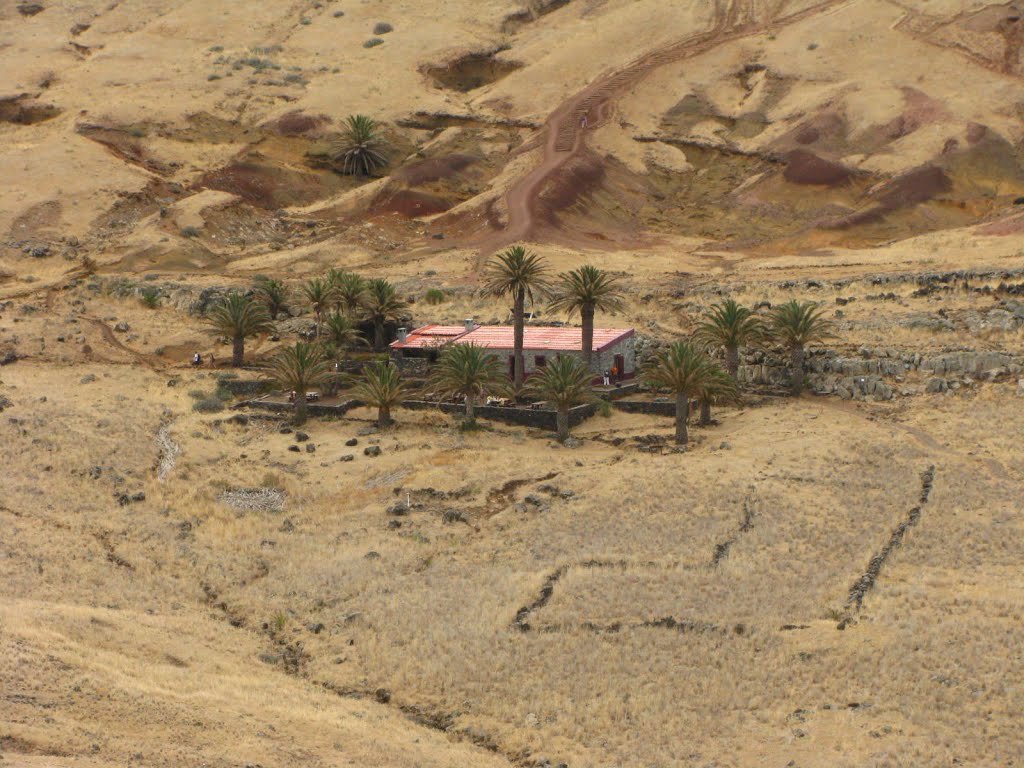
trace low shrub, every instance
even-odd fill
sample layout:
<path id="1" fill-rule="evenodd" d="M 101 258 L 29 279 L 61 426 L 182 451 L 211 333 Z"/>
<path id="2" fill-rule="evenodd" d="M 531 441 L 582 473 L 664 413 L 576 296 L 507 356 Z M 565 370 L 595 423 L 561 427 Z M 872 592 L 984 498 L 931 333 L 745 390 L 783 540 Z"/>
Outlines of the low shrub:
<path id="1" fill-rule="evenodd" d="M 367 40 L 363 45 L 364 48 L 372 48 L 383 44 L 384 40 L 378 37 Z"/>
<path id="2" fill-rule="evenodd" d="M 187 226 L 182 228 L 180 232 L 181 236 L 188 238 L 194 238 L 200 236 L 200 229 L 194 226 Z"/>
<path id="3" fill-rule="evenodd" d="M 374 26 L 373 33 L 375 35 L 379 35 L 386 34 L 393 31 L 393 26 L 386 22 L 379 22 Z"/>
<path id="4" fill-rule="evenodd" d="M 193 404 L 193 411 L 201 413 L 215 413 L 223 411 L 225 407 L 224 403 L 219 398 L 214 396 L 199 400 Z"/>
<path id="5" fill-rule="evenodd" d="M 442 290 L 434 288 L 427 291 L 425 296 L 425 300 L 428 305 L 437 305 L 442 303 L 446 300 L 446 296 Z"/>

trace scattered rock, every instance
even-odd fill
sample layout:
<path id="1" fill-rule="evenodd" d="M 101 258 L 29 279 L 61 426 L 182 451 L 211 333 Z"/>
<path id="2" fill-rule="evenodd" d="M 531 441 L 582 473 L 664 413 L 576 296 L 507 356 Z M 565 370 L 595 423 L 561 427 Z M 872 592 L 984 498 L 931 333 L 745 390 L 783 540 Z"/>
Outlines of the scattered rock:
<path id="1" fill-rule="evenodd" d="M 378 446 L 367 446 L 364 450 L 364 455 L 371 457 L 377 457 L 381 455 L 381 448 Z"/>
<path id="2" fill-rule="evenodd" d="M 308 443 L 305 448 L 306 452 L 309 453 L 314 453 L 316 450 L 316 446 L 312 443 Z"/>
<path id="3" fill-rule="evenodd" d="M 304 442 L 310 439 L 308 434 L 300 431 L 295 433 L 295 438 L 296 442 Z"/>
<path id="4" fill-rule="evenodd" d="M 18 357 L 14 351 L 6 351 L 0 358 L 0 366 L 12 364 L 17 361 Z"/>
<path id="5" fill-rule="evenodd" d="M 944 379 L 939 377 L 935 377 L 928 380 L 926 384 L 926 393 L 935 394 L 945 392 L 948 388 L 948 382 Z"/>
<path id="6" fill-rule="evenodd" d="M 87 374 L 80 379 L 79 383 L 83 385 L 95 382 L 98 378 L 93 374 Z"/>
<path id="7" fill-rule="evenodd" d="M 291 434 L 293 431 L 292 427 L 285 425 L 279 428 L 279 434 Z"/>
<path id="8" fill-rule="evenodd" d="M 300 452 L 301 450 L 299 446 L 294 444 L 289 446 L 288 445 L 288 450 L 292 452 Z"/>
<path id="9" fill-rule="evenodd" d="M 349 447 L 353 447 L 357 445 L 358 445 L 358 439 L 356 438 L 351 438 L 345 442 L 345 446 Z"/>
<path id="10" fill-rule="evenodd" d="M 379 703 L 385 704 L 391 701 L 391 692 L 384 688 L 379 688 L 375 690 L 374 695 L 375 700 Z"/>
<path id="11" fill-rule="evenodd" d="M 442 514 L 442 520 L 445 524 L 466 523 L 467 521 L 463 514 L 459 510 L 453 509 L 447 509 Z"/>
<path id="12" fill-rule="evenodd" d="M 129 324 L 125 321 L 120 321 L 114 326 L 113 330 L 117 332 L 123 333 L 127 333 L 130 329 Z"/>
<path id="13" fill-rule="evenodd" d="M 399 502 L 387 508 L 386 513 L 393 516 L 404 516 L 409 514 L 410 510 L 409 505 L 404 502 Z"/>
<path id="14" fill-rule="evenodd" d="M 390 520 L 387 526 L 389 530 L 395 530 L 401 528 L 402 522 L 398 520 Z"/>
<path id="15" fill-rule="evenodd" d="M 350 462 L 354 460 L 354 454 L 346 454 L 339 457 L 339 462 Z"/>
<path id="16" fill-rule="evenodd" d="M 33 16 L 45 10 L 45 8 L 41 3 L 35 2 L 22 2 L 16 7 L 19 13 L 24 16 Z"/>

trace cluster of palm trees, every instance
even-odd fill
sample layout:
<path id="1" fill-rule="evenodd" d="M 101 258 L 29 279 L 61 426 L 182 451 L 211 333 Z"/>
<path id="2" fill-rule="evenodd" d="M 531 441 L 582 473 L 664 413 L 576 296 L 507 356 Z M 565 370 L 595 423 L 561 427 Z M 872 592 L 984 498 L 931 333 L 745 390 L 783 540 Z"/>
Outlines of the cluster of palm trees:
<path id="1" fill-rule="evenodd" d="M 250 291 L 234 291 L 225 295 L 209 312 L 208 319 L 215 331 L 231 339 L 233 348 L 232 365 L 239 368 L 244 362 L 245 339 L 273 332 L 275 321 L 288 314 L 293 306 L 304 306 L 313 313 L 315 324 L 314 338 L 322 345 L 327 356 L 336 359 L 351 347 L 365 343 L 358 326 L 363 322 L 373 326 L 373 349 L 382 350 L 386 342 L 385 330 L 388 323 L 400 321 L 409 305 L 387 279 L 367 279 L 354 273 L 331 269 L 324 277 L 313 277 L 292 290 L 279 280 L 259 277 Z"/>
<path id="2" fill-rule="evenodd" d="M 485 348 L 468 343 L 445 346 L 428 382 L 434 395 L 461 398 L 465 404 L 465 425 L 474 425 L 476 405 L 487 395 L 528 395 L 554 405 L 559 441 L 569 438 L 569 410 L 593 399 L 591 359 L 593 350 L 594 317 L 597 311 L 621 312 L 625 293 L 612 275 L 589 264 L 553 277 L 543 259 L 519 245 L 494 256 L 485 266 L 485 294 L 512 297 L 514 326 L 514 369 L 511 384 L 499 358 Z M 335 380 L 334 365 L 350 348 L 363 342 L 357 323 L 372 324 L 374 349 L 384 349 L 386 323 L 400 320 L 408 305 L 386 279 L 367 280 L 351 272 L 332 270 L 325 276 L 310 278 L 294 293 L 278 280 L 260 278 L 249 293 L 230 292 L 210 311 L 210 323 L 233 342 L 233 365 L 242 365 L 245 338 L 272 331 L 274 319 L 289 312 L 292 302 L 299 300 L 315 315 L 315 340 L 283 349 L 271 362 L 266 371 L 282 388 L 293 392 L 298 424 L 306 419 L 306 393 Z M 711 423 L 711 407 L 737 403 L 741 395 L 737 379 L 741 349 L 768 343 L 782 344 L 790 353 L 792 394 L 802 393 L 805 347 L 831 338 L 831 325 L 814 303 L 793 300 L 774 307 L 765 317 L 729 298 L 707 310 L 691 339 L 676 341 L 646 365 L 641 373 L 648 385 L 675 395 L 675 440 L 686 444 L 691 401 L 698 404 L 701 424 Z M 526 306 L 544 298 L 552 309 L 582 317 L 582 359 L 570 355 L 558 356 L 526 381 L 523 351 Z M 408 391 L 397 367 L 388 361 L 365 366 L 361 377 L 349 380 L 358 398 L 377 410 L 379 426 L 391 424 L 391 413 Z M 724 354 L 724 368 L 713 356 L 721 350 Z"/>
<path id="3" fill-rule="evenodd" d="M 485 266 L 484 293 L 495 296 L 511 296 L 513 303 L 514 344 L 514 363 L 513 382 L 517 392 L 522 389 L 525 379 L 525 368 L 523 352 L 526 303 L 547 299 L 552 310 L 565 312 L 571 319 L 577 313 L 581 316 L 583 357 L 589 368 L 593 347 L 594 318 L 597 310 L 614 314 L 622 310 L 624 293 L 612 274 L 591 265 L 585 265 L 559 275 L 552 281 L 549 266 L 542 258 L 521 246 L 513 246 L 492 258 Z"/>

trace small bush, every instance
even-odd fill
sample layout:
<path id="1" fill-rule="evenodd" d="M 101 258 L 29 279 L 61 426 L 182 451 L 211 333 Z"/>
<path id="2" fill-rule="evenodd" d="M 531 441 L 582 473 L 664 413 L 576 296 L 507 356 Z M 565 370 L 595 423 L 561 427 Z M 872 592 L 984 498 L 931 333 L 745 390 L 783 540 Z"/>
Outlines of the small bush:
<path id="1" fill-rule="evenodd" d="M 601 417 L 608 418 L 612 417 L 612 405 L 606 400 L 598 400 L 597 407 L 597 412 Z"/>
<path id="2" fill-rule="evenodd" d="M 207 81 L 215 81 L 221 79 L 221 75 L 214 73 L 209 75 L 208 74 Z"/>
<path id="3" fill-rule="evenodd" d="M 442 303 L 446 300 L 446 296 L 442 290 L 434 288 L 427 291 L 425 296 L 425 300 L 428 305 L 437 305 Z"/>
<path id="4" fill-rule="evenodd" d="M 224 387 L 219 387 L 214 394 L 214 398 L 215 397 L 223 402 L 227 402 L 233 399 L 234 396 L 231 391 Z"/>
<path id="5" fill-rule="evenodd" d="M 283 78 L 286 83 L 299 84 L 304 85 L 308 82 L 301 74 L 293 73 L 289 73 Z"/>
<path id="6" fill-rule="evenodd" d="M 332 14 L 334 18 L 340 18 L 344 16 L 345 12 L 342 10 L 337 10 Z"/>
<path id="7" fill-rule="evenodd" d="M 215 413 L 223 411 L 225 407 L 224 403 L 215 396 L 196 401 L 193 405 L 193 411 L 201 413 Z"/>
<path id="8" fill-rule="evenodd" d="M 309 25 L 312 23 L 311 19 L 307 18 L 304 18 L 300 19 L 300 24 L 305 25 Z"/>
<path id="9" fill-rule="evenodd" d="M 386 34 L 393 31 L 393 26 L 386 22 L 378 22 L 375 26 L 373 30 L 373 35 L 379 35 Z"/>
<path id="10" fill-rule="evenodd" d="M 200 236 L 200 229 L 194 226 L 187 226 L 182 228 L 180 232 L 181 236 L 188 238 L 194 238 Z"/>
<path id="11" fill-rule="evenodd" d="M 159 307 L 160 303 L 160 293 L 156 288 L 148 287 L 142 290 L 140 294 L 140 302 L 144 307 L 152 309 Z"/>
<path id="12" fill-rule="evenodd" d="M 191 390 L 188 392 L 188 396 L 196 400 L 201 400 L 207 398 L 207 393 L 201 390 Z"/>
<path id="13" fill-rule="evenodd" d="M 369 49 L 383 44 L 384 40 L 378 37 L 374 37 L 364 42 L 363 47 Z"/>
<path id="14" fill-rule="evenodd" d="M 811 42 L 813 43 L 808 44 L 807 49 L 811 51 L 815 50 L 820 46 L 815 42 Z"/>
<path id="15" fill-rule="evenodd" d="M 136 127 L 132 127 L 129 132 L 132 137 L 137 138 L 142 138 L 146 136 L 145 132 L 142 128 Z"/>
<path id="16" fill-rule="evenodd" d="M 223 51 L 224 49 L 225 48 L 221 45 L 217 45 L 210 47 L 208 50 L 211 52 L 216 52 L 218 53 Z"/>

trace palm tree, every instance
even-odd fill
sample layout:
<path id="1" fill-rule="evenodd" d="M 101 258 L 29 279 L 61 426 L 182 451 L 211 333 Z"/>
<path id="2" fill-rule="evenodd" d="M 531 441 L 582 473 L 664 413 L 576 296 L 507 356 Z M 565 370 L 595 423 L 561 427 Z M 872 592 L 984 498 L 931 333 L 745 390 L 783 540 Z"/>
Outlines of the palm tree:
<path id="1" fill-rule="evenodd" d="M 466 412 L 465 423 L 470 426 L 475 423 L 475 400 L 489 392 L 498 392 L 503 390 L 507 384 L 507 375 L 501 361 L 484 347 L 472 344 L 453 344 L 444 349 L 432 373 L 431 382 L 435 391 L 445 396 L 458 395 L 465 397 Z"/>
<path id="2" fill-rule="evenodd" d="M 703 322 L 698 326 L 696 339 L 710 347 L 725 347 L 726 370 L 735 380 L 738 372 L 740 348 L 748 346 L 764 339 L 767 333 L 762 322 L 749 308 L 741 306 L 734 299 L 726 299 L 723 303 L 714 305 L 705 313 Z"/>
<path id="3" fill-rule="evenodd" d="M 670 390 L 675 396 L 675 440 L 677 444 L 686 444 L 688 440 L 687 424 L 689 413 L 689 399 L 699 394 L 707 385 L 708 378 L 713 375 L 714 364 L 703 350 L 691 343 L 679 341 L 672 344 L 667 351 L 658 355 L 645 372 L 645 379 L 654 387 Z"/>
<path id="4" fill-rule="evenodd" d="M 392 423 L 390 412 L 392 408 L 399 404 L 405 392 L 405 387 L 397 367 L 389 362 L 368 365 L 364 370 L 362 378 L 356 380 L 355 395 L 369 407 L 376 407 L 378 411 L 377 426 L 386 427 Z"/>
<path id="5" fill-rule="evenodd" d="M 330 362 L 319 345 L 298 342 L 292 347 L 282 349 L 270 362 L 267 368 L 267 373 L 281 388 L 294 394 L 295 424 L 305 423 L 307 416 L 307 407 L 306 394 L 313 388 L 322 386 L 329 381 L 332 376 Z"/>
<path id="6" fill-rule="evenodd" d="M 774 338 L 789 350 L 791 357 L 791 392 L 795 397 L 801 394 L 803 383 L 803 368 L 805 348 L 809 344 L 818 343 L 834 337 L 832 323 L 822 317 L 823 310 L 818 308 L 813 302 L 800 302 L 792 300 L 773 308 L 771 315 L 771 331 Z"/>
<path id="7" fill-rule="evenodd" d="M 700 405 L 700 425 L 705 426 L 711 424 L 711 406 L 738 403 L 740 396 L 739 389 L 733 377 L 713 361 L 711 367 L 706 378 L 697 388 L 696 395 Z"/>
<path id="8" fill-rule="evenodd" d="M 594 323 L 595 310 L 600 310 L 614 314 L 620 311 L 623 306 L 621 290 L 614 279 L 610 274 L 591 265 L 585 265 L 575 270 L 559 275 L 559 284 L 555 287 L 551 308 L 556 311 L 564 311 L 571 317 L 579 311 L 582 324 L 582 347 L 584 358 L 590 366 L 592 358 Z"/>
<path id="9" fill-rule="evenodd" d="M 324 336 L 328 344 L 340 351 L 365 343 L 361 333 L 348 315 L 335 309 L 326 319 Z"/>
<path id="10" fill-rule="evenodd" d="M 590 401 L 593 397 L 591 386 L 592 375 L 588 367 L 579 362 L 575 357 L 566 355 L 557 358 L 532 376 L 526 385 L 529 392 L 555 405 L 556 413 L 557 438 L 561 443 L 569 438 L 569 423 L 568 412 L 571 407 Z"/>
<path id="11" fill-rule="evenodd" d="M 343 308 L 350 316 L 357 316 L 365 303 L 368 285 L 366 280 L 358 274 L 332 269 L 328 274 L 328 279 L 335 291 L 335 299 L 339 308 Z"/>
<path id="12" fill-rule="evenodd" d="M 387 322 L 400 320 L 409 304 L 399 297 L 394 286 L 387 279 L 378 278 L 368 282 L 364 307 L 365 317 L 374 325 L 374 350 L 383 350 L 386 341 L 384 331 Z"/>
<path id="13" fill-rule="evenodd" d="M 491 259 L 485 267 L 486 281 L 484 291 L 490 295 L 499 296 L 511 295 L 513 299 L 514 335 L 514 350 L 513 379 L 516 392 L 521 390 L 525 376 L 523 351 L 526 301 L 534 301 L 535 294 L 539 296 L 545 294 L 548 288 L 546 277 L 548 270 L 542 259 L 522 246 L 513 246 Z"/>
<path id="14" fill-rule="evenodd" d="M 208 321 L 214 329 L 232 340 L 232 367 L 241 367 L 244 360 L 244 344 L 246 338 L 273 331 L 273 324 L 265 306 L 249 295 L 234 291 L 224 296 L 210 311 Z"/>
<path id="15" fill-rule="evenodd" d="M 254 295 L 265 304 L 272 320 L 276 320 L 281 313 L 287 313 L 289 309 L 288 304 L 288 290 L 282 282 L 275 279 L 259 276 L 255 281 L 253 288 Z"/>
<path id="16" fill-rule="evenodd" d="M 317 277 L 309 280 L 301 286 L 301 292 L 305 302 L 314 313 L 316 326 L 316 338 L 320 337 L 323 314 L 328 311 L 333 304 L 335 296 L 333 288 L 327 280 Z"/>
<path id="17" fill-rule="evenodd" d="M 373 171 L 386 165 L 387 160 L 383 153 L 383 142 L 379 134 L 377 123 L 372 119 L 363 115 L 349 115 L 341 136 L 330 148 L 329 153 L 332 160 L 336 165 L 340 164 L 341 173 L 349 174 L 371 175 Z"/>

